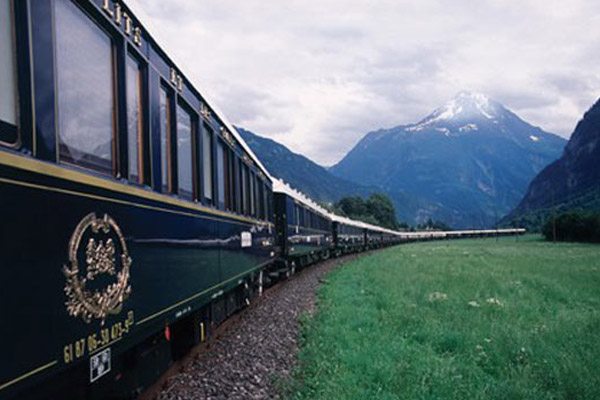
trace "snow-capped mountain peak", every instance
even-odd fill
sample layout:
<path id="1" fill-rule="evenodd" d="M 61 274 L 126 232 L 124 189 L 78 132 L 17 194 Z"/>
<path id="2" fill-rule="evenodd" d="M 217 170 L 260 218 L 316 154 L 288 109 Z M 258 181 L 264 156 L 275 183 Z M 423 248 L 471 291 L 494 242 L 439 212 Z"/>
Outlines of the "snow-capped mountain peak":
<path id="1" fill-rule="evenodd" d="M 342 178 L 365 185 L 378 187 L 390 194 L 400 209 L 407 210 L 410 220 L 421 221 L 431 218 L 444 220 L 456 227 L 493 225 L 501 214 L 509 212 L 525 192 L 532 177 L 563 153 L 565 140 L 528 123 L 500 103 L 480 94 L 462 92 L 418 123 L 405 124 L 370 132 L 343 159 L 329 170 Z M 416 197 L 405 198 L 404 193 Z"/>
<path id="2" fill-rule="evenodd" d="M 499 118 L 505 108 L 502 105 L 492 100 L 483 94 L 473 92 L 463 91 L 458 93 L 455 97 L 442 106 L 433 111 L 430 115 L 425 118 L 418 123 L 407 128 L 406 131 L 420 131 L 433 125 L 438 125 L 448 123 L 458 123 L 465 122 L 463 126 L 473 125 L 473 121 L 484 120 L 488 120 L 492 122 Z M 461 132 L 471 130 L 475 129 L 461 129 Z"/>

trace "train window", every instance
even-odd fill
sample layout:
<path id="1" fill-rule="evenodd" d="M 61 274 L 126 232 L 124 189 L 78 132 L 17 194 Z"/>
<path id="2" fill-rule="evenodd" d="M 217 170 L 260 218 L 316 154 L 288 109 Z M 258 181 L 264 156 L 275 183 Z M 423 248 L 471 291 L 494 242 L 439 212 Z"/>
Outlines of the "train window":
<path id="1" fill-rule="evenodd" d="M 127 92 L 127 107 L 128 161 L 128 173 L 130 182 L 143 183 L 143 147 L 144 149 L 143 134 L 142 87 L 142 71 L 138 62 L 129 55 L 127 59 L 126 72 L 127 84 L 126 88 Z"/>
<path id="2" fill-rule="evenodd" d="M 263 219 L 267 220 L 267 203 L 265 195 L 265 186 L 263 182 L 261 182 L 260 189 L 260 202 L 262 203 L 263 207 Z"/>
<path id="3" fill-rule="evenodd" d="M 242 164 L 241 173 L 242 171 L 242 202 L 243 214 L 248 214 L 249 212 L 248 189 L 248 168 L 246 165 Z"/>
<path id="4" fill-rule="evenodd" d="M 212 149 L 213 138 L 212 130 L 205 124 L 202 133 L 202 143 L 203 165 L 203 189 L 204 197 L 211 202 L 213 197 L 213 172 Z"/>
<path id="5" fill-rule="evenodd" d="M 253 178 L 254 187 L 253 188 L 253 196 L 255 204 L 255 215 L 256 217 L 260 218 L 260 201 L 258 193 L 259 187 L 259 181 L 258 176 L 254 175 Z"/>
<path id="6" fill-rule="evenodd" d="M 233 208 L 236 213 L 241 213 L 241 201 L 240 196 L 241 190 L 239 186 L 240 178 L 240 161 L 232 150 L 231 157 L 231 162 L 232 174 L 231 178 L 232 184 L 232 192 Z"/>
<path id="7" fill-rule="evenodd" d="M 264 188 L 261 181 L 257 180 L 258 197 L 259 209 L 259 217 L 264 220 L 266 215 L 265 210 L 264 192 Z"/>
<path id="8" fill-rule="evenodd" d="M 161 87 L 160 94 L 160 135 L 161 169 L 162 192 L 167 193 L 171 191 L 171 139 L 170 141 L 171 133 L 171 94 L 163 87 Z"/>
<path id="9" fill-rule="evenodd" d="M 270 220 L 270 204 L 268 194 L 268 188 L 265 184 L 263 187 L 263 201 L 265 205 L 265 218 L 266 220 Z"/>
<path id="10" fill-rule="evenodd" d="M 241 159 L 239 162 L 240 168 L 239 166 L 240 186 L 239 184 L 240 192 L 240 200 L 241 212 L 242 214 L 246 214 L 246 201 L 245 197 L 246 195 L 245 180 L 246 182 L 245 175 L 245 166 L 242 161 Z"/>
<path id="11" fill-rule="evenodd" d="M 271 221 L 273 221 L 274 215 L 274 202 L 273 195 L 270 189 L 268 189 L 267 192 L 269 208 L 268 207 L 269 213 L 268 220 Z"/>
<path id="12" fill-rule="evenodd" d="M 250 214 L 254 217 L 256 213 L 255 204 L 255 194 L 254 196 L 255 190 L 255 182 L 254 175 L 251 171 L 249 174 L 249 189 L 250 209 Z"/>
<path id="13" fill-rule="evenodd" d="M 226 182 L 228 187 L 226 191 L 228 198 L 227 205 L 227 209 L 231 211 L 235 211 L 235 198 L 234 177 L 235 169 L 233 164 L 234 158 L 234 153 L 226 145 L 225 149 L 226 169 Z"/>
<path id="14" fill-rule="evenodd" d="M 262 217 L 262 203 L 260 193 L 261 187 L 259 179 L 257 175 L 255 183 L 255 191 L 257 214 L 257 218 L 261 219 Z"/>
<path id="15" fill-rule="evenodd" d="M 236 156 L 234 162 L 235 171 L 234 176 L 235 179 L 234 190 L 236 194 L 235 198 L 236 202 L 236 210 L 239 214 L 243 214 L 242 195 L 242 181 L 241 172 L 243 164 L 240 158 Z"/>
<path id="16" fill-rule="evenodd" d="M 14 144 L 17 140 L 17 89 L 16 66 L 14 40 L 14 30 L 12 6 L 12 1 L 2 1 L 0 5 L 0 141 L 6 143 Z"/>
<path id="17" fill-rule="evenodd" d="M 177 193 L 182 197 L 189 199 L 193 199 L 193 177 L 192 173 L 193 169 L 192 136 L 192 120 L 190 114 L 182 107 L 178 104 L 177 109 L 177 132 L 176 136 L 177 142 L 177 184 L 178 188 Z"/>
<path id="18" fill-rule="evenodd" d="M 70 0 L 55 1 L 57 96 L 59 153 L 61 160 L 93 169 L 101 172 L 110 173 L 113 169 L 113 155 L 115 123 L 114 71 L 113 46 L 111 38 L 98 26 L 83 14 L 81 10 Z"/>
<path id="19" fill-rule="evenodd" d="M 225 208 L 225 189 L 224 170 L 223 149 L 224 147 L 221 141 L 217 141 L 217 164 L 217 192 L 218 190 L 217 196 L 218 204 L 219 208 Z"/>
<path id="20" fill-rule="evenodd" d="M 224 144 L 222 147 L 223 157 L 222 155 L 223 163 L 223 172 L 222 176 L 224 192 L 224 207 L 228 210 L 232 210 L 232 202 L 231 179 L 231 159 L 230 152 L 229 148 Z"/>
<path id="21" fill-rule="evenodd" d="M 258 194 L 259 188 L 259 180 L 258 176 L 254 175 L 254 189 L 253 194 L 254 192 L 255 208 L 255 216 L 260 219 L 260 199 Z"/>
<path id="22" fill-rule="evenodd" d="M 239 195 L 238 200 L 239 202 L 238 207 L 240 215 L 245 213 L 244 196 L 244 176 L 243 172 L 244 168 L 244 165 L 241 159 L 237 159 L 237 166 L 238 164 L 237 173 L 239 183 L 236 187 L 239 191 Z"/>
<path id="23" fill-rule="evenodd" d="M 251 170 L 249 166 L 246 166 L 247 175 L 246 184 L 246 190 L 247 194 L 246 194 L 248 210 L 247 212 L 249 216 L 250 215 L 252 214 L 252 206 L 251 185 L 251 180 L 252 176 L 251 174 Z"/>

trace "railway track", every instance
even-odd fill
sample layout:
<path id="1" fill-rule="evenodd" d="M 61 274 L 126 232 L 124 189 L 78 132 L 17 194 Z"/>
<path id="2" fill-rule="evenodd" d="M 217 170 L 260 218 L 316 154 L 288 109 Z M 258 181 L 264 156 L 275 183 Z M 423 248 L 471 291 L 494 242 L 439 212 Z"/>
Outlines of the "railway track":
<path id="1" fill-rule="evenodd" d="M 184 358 L 176 362 L 161 376 L 159 380 L 140 396 L 140 400 L 203 399 L 267 399 L 278 398 L 281 384 L 291 375 L 297 350 L 298 318 L 304 313 L 314 311 L 315 292 L 324 275 L 339 266 L 362 255 L 349 255 L 340 258 L 327 260 L 302 270 L 288 279 L 278 283 L 267 290 L 249 306 L 232 316 L 216 329 L 213 336 L 206 342 L 193 348 Z"/>

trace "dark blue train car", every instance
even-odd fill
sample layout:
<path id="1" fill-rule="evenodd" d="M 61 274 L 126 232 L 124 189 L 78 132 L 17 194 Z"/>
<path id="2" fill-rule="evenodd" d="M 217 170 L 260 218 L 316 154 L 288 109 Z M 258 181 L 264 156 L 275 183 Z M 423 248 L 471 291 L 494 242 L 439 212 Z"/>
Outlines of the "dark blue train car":
<path id="1" fill-rule="evenodd" d="M 289 268 L 303 267 L 317 261 L 329 258 L 334 248 L 332 222 L 327 211 L 299 192 L 291 188 L 280 180 L 274 180 L 273 187 L 275 218 L 275 222 L 277 234 L 277 243 L 281 254 Z"/>
<path id="2" fill-rule="evenodd" d="M 126 6 L 115 0 L 4 0 L 0 2 L 0 246 L 1 257 L 0 278 L 0 398 L 108 398 L 130 396 L 154 380 L 169 363 L 207 335 L 212 327 L 247 302 L 260 287 L 263 269 L 277 257 L 272 214 L 272 181 L 262 165 L 236 133 L 167 57 Z"/>
<path id="3" fill-rule="evenodd" d="M 345 254 L 380 248 L 400 243 L 402 240 L 401 233 L 399 232 L 362 222 L 335 215 L 329 215 L 333 223 L 333 230 L 335 250 L 335 255 Z"/>
<path id="4" fill-rule="evenodd" d="M 348 218 L 331 214 L 330 217 L 332 220 L 333 238 L 336 256 L 362 251 L 366 249 L 366 243 L 365 224 L 359 221 L 352 220 Z"/>

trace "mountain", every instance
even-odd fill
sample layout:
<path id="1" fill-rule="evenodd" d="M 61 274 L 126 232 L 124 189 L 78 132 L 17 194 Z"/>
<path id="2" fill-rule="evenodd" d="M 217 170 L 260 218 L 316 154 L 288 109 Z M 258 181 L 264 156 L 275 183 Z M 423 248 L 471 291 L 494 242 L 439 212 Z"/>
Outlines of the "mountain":
<path id="1" fill-rule="evenodd" d="M 337 164 L 330 169 L 334 175 L 360 184 L 377 186 L 387 193 L 404 192 L 423 200 L 428 206 L 414 210 L 411 222 L 421 223 L 430 218 L 442 221 L 454 227 L 490 227 L 517 204 L 524 194 L 531 179 L 546 166 L 560 156 L 566 141 L 558 136 L 544 131 L 527 123 L 501 104 L 479 93 L 462 92 L 416 124 L 404 125 L 369 133 Z"/>
<path id="2" fill-rule="evenodd" d="M 283 180 L 295 188 L 303 192 L 319 202 L 326 203 L 331 203 L 348 196 L 360 196 L 366 199 L 371 193 L 382 192 L 378 187 L 358 184 L 338 177 L 332 174 L 325 168 L 317 164 L 306 157 L 291 151 L 286 147 L 271 139 L 265 138 L 242 128 L 236 127 L 244 140 L 259 158 L 272 175 Z M 400 221 L 408 221 L 417 209 L 431 207 L 428 202 L 401 192 L 389 194 L 393 198 L 397 214 Z"/>
<path id="3" fill-rule="evenodd" d="M 600 98 L 584 115 L 582 120 L 578 123 L 560 159 L 547 166 L 531 183 L 527 192 L 517 207 L 503 222 L 509 222 L 520 223 L 537 229 L 551 213 L 575 209 L 600 211 Z"/>
<path id="4" fill-rule="evenodd" d="M 347 195 L 367 195 L 371 193 L 369 189 L 353 182 L 342 179 L 333 175 L 324 168 L 306 157 L 291 151 L 286 147 L 276 141 L 262 137 L 240 127 L 236 128 L 244 140 L 272 174 L 313 198 L 323 202 L 334 202 Z"/>

